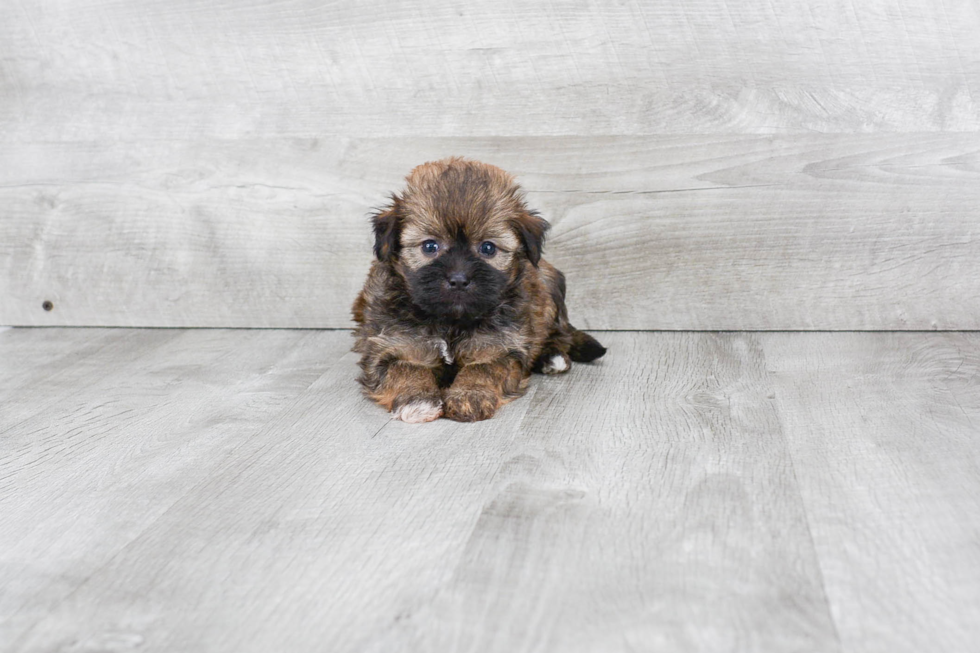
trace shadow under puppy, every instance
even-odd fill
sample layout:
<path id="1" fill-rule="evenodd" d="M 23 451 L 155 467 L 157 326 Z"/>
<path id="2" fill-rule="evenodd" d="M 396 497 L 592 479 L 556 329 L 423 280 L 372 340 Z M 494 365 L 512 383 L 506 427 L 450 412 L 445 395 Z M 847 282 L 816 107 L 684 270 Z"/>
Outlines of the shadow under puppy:
<path id="1" fill-rule="evenodd" d="M 393 194 L 391 204 L 373 216 L 376 260 L 352 309 L 357 326 L 354 350 L 362 355 L 360 380 L 366 395 L 406 422 L 426 422 L 444 416 L 461 422 L 490 419 L 501 405 L 525 392 L 531 372 L 560 373 L 570 369 L 570 361 L 587 362 L 602 356 L 606 350 L 598 341 L 568 324 L 564 275 L 540 257 L 548 223 L 526 207 L 522 191 L 509 174 L 494 166 L 456 157 L 417 166 L 407 177 L 407 187 L 401 195 Z"/>

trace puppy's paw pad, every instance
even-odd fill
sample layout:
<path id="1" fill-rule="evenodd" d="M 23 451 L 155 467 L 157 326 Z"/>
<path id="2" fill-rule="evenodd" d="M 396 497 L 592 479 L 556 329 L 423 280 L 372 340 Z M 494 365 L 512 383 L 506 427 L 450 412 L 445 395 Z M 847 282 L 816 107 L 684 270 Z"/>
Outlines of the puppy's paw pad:
<path id="1" fill-rule="evenodd" d="M 415 399 L 401 406 L 394 411 L 395 418 L 408 423 L 422 423 L 435 420 L 442 416 L 443 412 L 443 407 L 442 402 L 431 399 Z"/>
<path id="2" fill-rule="evenodd" d="M 567 372 L 570 368 L 570 360 L 565 356 L 561 354 L 555 354 L 546 359 L 542 367 L 542 373 L 547 374 L 557 374 Z"/>

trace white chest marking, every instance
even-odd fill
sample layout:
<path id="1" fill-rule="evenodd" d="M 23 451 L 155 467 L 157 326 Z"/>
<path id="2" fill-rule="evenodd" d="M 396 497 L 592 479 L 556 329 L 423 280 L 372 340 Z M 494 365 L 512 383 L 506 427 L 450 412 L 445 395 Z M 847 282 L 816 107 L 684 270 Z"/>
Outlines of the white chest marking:
<path id="1" fill-rule="evenodd" d="M 442 359 L 444 360 L 446 364 L 452 364 L 454 359 L 449 349 L 449 347 L 446 341 L 442 339 L 438 339 L 436 342 L 439 348 Z"/>

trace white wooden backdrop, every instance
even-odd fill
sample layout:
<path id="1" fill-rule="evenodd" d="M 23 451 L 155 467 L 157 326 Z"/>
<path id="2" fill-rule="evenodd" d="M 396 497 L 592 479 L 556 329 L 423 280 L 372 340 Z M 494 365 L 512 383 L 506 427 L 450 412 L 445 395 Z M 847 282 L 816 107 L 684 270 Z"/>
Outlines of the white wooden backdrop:
<path id="1" fill-rule="evenodd" d="M 546 255 L 569 276 L 571 316 L 582 327 L 624 329 L 979 329 L 980 310 L 980 5 L 972 0 L 850 0 L 822 3 L 725 2 L 721 0 L 435 3 L 412 0 L 364 2 L 185 0 L 10 0 L 0 4 L 0 324 L 45 325 L 348 327 L 348 309 L 371 257 L 367 215 L 417 162 L 456 153 L 487 160 L 519 174 L 534 205 L 555 225 Z"/>

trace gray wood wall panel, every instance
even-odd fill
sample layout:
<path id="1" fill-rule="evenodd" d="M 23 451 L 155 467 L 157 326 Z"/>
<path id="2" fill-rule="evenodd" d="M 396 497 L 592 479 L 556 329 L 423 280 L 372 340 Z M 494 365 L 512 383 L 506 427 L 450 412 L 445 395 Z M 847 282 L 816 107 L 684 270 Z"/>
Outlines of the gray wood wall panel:
<path id="1" fill-rule="evenodd" d="M 416 163 L 452 153 L 487 159 L 520 174 L 534 202 L 555 225 L 548 256 L 569 274 L 572 317 L 584 327 L 631 329 L 980 329 L 978 257 L 980 126 L 980 7 L 967 1 L 845 2 L 829 7 L 719 2 L 446 3 L 201 2 L 54 0 L 36 5 L 21 0 L 0 4 L 0 324 L 43 325 L 346 327 L 348 308 L 370 260 L 365 217 Z"/>
<path id="2" fill-rule="evenodd" d="M 546 256 L 568 274 L 571 317 L 582 327 L 617 329 L 980 329 L 980 280 L 980 134 L 911 134 L 845 135 L 362 139 L 262 139 L 223 141 L 146 141 L 136 144 L 51 143 L 11 144 L 0 154 L 0 200 L 7 211 L 0 233 L 7 255 L 0 263 L 0 323 L 140 326 L 349 327 L 349 308 L 372 257 L 367 210 L 380 204 L 414 163 L 462 151 L 518 173 L 532 203 L 554 224 Z M 46 299 L 55 310 L 41 310 Z"/>
<path id="3" fill-rule="evenodd" d="M 336 3 L 302 0 L 237 3 L 224 0 L 139 0 L 111 3 L 98 0 L 7 1 L 0 8 L 0 59 L 4 68 L 0 136 L 17 140 L 181 138 L 343 134 L 370 135 L 483 135 L 833 132 L 974 130 L 980 127 L 980 11 L 974 2 L 952 0 L 846 1 L 821 5 L 715 0 L 650 2 L 470 2 L 459 0 L 433 4 L 421 0 Z"/>

